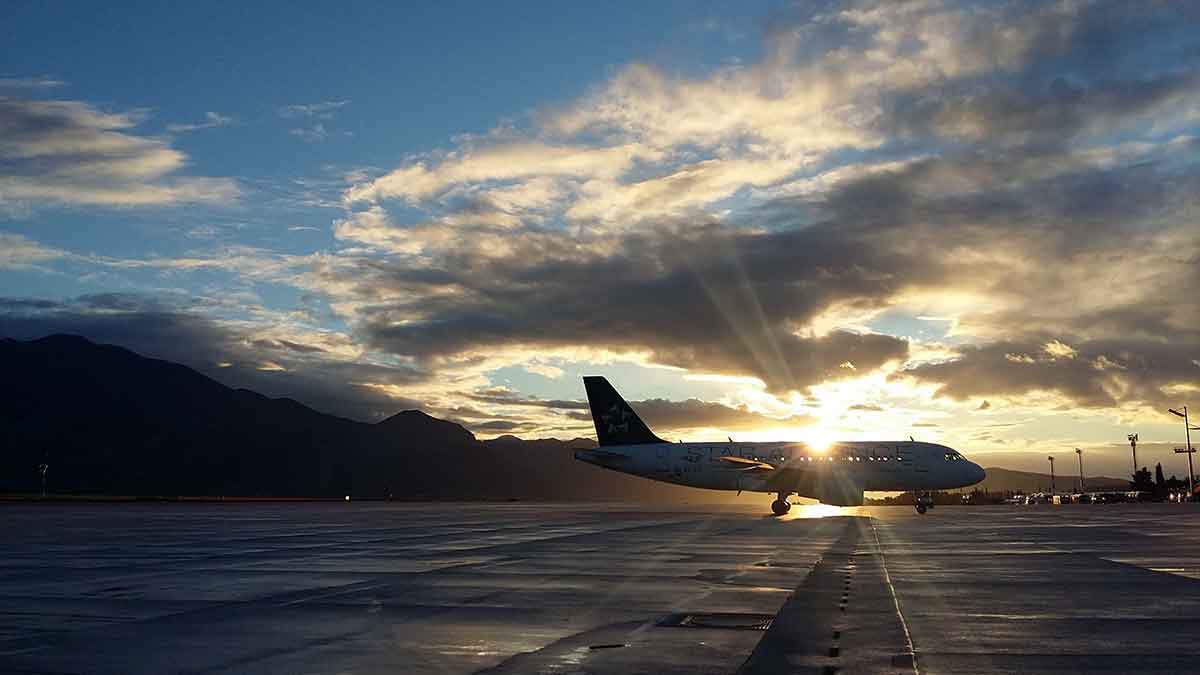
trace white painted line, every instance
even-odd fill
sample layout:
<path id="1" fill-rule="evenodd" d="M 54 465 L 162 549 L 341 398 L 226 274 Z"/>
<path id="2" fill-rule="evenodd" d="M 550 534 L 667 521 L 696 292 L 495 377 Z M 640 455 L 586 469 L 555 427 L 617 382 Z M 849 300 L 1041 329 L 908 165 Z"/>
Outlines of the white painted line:
<path id="1" fill-rule="evenodd" d="M 886 561 L 873 517 L 870 522 L 886 584 L 893 600 L 895 608 L 903 630 L 909 652 L 912 656 L 912 666 L 914 675 L 920 675 L 917 656 L 910 632 L 903 614 L 889 573 L 886 566 Z"/>

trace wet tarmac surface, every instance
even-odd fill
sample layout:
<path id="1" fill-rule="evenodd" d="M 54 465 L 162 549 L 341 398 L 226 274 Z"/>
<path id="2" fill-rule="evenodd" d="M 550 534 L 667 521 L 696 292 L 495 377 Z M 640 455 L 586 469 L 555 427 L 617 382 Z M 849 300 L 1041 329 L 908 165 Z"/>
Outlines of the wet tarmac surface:
<path id="1" fill-rule="evenodd" d="M 1102 505 L 940 508 L 923 517 L 904 507 L 865 509 L 799 508 L 783 519 L 764 517 L 763 509 L 634 507 L 609 505 L 285 503 L 197 504 L 0 504 L 0 672 L 89 673 L 405 673 L 926 672 L 1191 672 L 1200 669 L 1200 512 L 1194 505 Z"/>

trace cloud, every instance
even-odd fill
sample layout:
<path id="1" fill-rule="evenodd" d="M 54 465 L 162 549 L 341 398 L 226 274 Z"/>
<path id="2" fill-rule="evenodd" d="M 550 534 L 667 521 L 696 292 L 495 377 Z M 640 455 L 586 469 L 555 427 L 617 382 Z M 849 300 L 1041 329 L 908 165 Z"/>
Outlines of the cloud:
<path id="1" fill-rule="evenodd" d="M 235 200 L 240 190 L 232 179 L 172 176 L 185 167 L 187 157 L 161 140 L 131 133 L 145 115 L 140 111 L 118 114 L 103 113 L 82 102 L 0 98 L 0 202 L 49 202 L 83 205 L 165 205 L 190 202 L 225 202 Z"/>
<path id="2" fill-rule="evenodd" d="M 523 422 L 499 420 L 485 422 L 471 424 L 471 429 L 477 429 L 485 432 L 492 431 L 513 431 L 521 429 L 526 426 Z"/>
<path id="3" fill-rule="evenodd" d="M 33 268 L 39 263 L 62 258 L 68 255 L 65 251 L 43 245 L 20 234 L 0 232 L 0 270 L 21 270 Z"/>
<path id="4" fill-rule="evenodd" d="M 234 122 L 233 118 L 211 111 L 205 113 L 205 120 L 197 123 L 183 124 L 167 124 L 167 130 L 172 133 L 187 132 L 205 129 L 222 127 L 230 125 Z"/>
<path id="5" fill-rule="evenodd" d="M 448 155 L 433 166 L 423 161 L 415 162 L 368 182 L 355 185 L 347 190 L 345 197 L 350 202 L 402 199 L 414 202 L 437 195 L 455 186 L 490 181 L 509 181 L 537 177 L 614 178 L 629 170 L 637 160 L 654 158 L 657 154 L 636 144 L 602 148 L 590 148 L 581 146 L 555 145 L 526 141 L 501 143 L 477 149 L 470 148 Z"/>
<path id="6" fill-rule="evenodd" d="M 907 355 L 907 342 L 891 336 L 834 331 L 820 336 L 804 336 L 798 332 L 826 298 L 853 298 L 890 283 L 886 274 L 873 269 L 871 256 L 862 257 L 852 241 L 829 243 L 819 231 L 731 235 L 715 225 L 703 231 L 693 225 L 685 231 L 590 238 L 548 232 L 507 235 L 504 248 L 485 257 L 476 251 L 493 243 L 484 236 L 454 237 L 440 245 L 434 266 L 422 267 L 384 260 L 346 261 L 326 278 L 342 288 L 355 279 L 351 292 L 363 294 L 354 316 L 359 334 L 376 348 L 432 362 L 459 354 L 514 345 L 553 347 L 587 346 L 618 352 L 647 354 L 651 361 L 702 372 L 755 376 L 776 390 L 797 389 L 823 380 L 854 374 L 840 365 L 849 361 L 865 372 Z"/>
<path id="7" fill-rule="evenodd" d="M 25 90 L 32 89 L 47 89 L 61 87 L 67 83 L 59 78 L 48 76 L 41 76 L 39 77 L 6 77 L 0 78 L 0 90 L 9 89 Z"/>
<path id="8" fill-rule="evenodd" d="M 320 256 L 295 256 L 244 245 L 227 245 L 218 247 L 211 252 L 187 254 L 172 257 L 122 258 L 106 256 L 70 254 L 73 260 L 117 270 L 136 270 L 140 269 L 159 270 L 165 273 L 174 273 L 203 270 L 222 270 L 236 275 L 243 280 L 256 281 L 270 281 L 282 283 L 296 283 L 295 277 L 312 264 Z"/>
<path id="9" fill-rule="evenodd" d="M 804 415 L 794 415 L 786 417 L 775 417 L 756 412 L 744 407 L 733 407 L 721 403 L 691 399 L 680 401 L 661 399 L 650 399 L 629 402 L 646 424 L 660 433 L 701 429 L 713 429 L 733 431 L 787 429 L 811 425 L 815 419 Z M 529 407 L 562 412 L 578 411 L 576 418 L 591 423 L 591 418 L 586 401 L 549 400 L 523 396 L 519 392 L 502 388 L 494 388 L 468 394 L 467 399 L 486 404 L 491 409 L 514 407 Z"/>
<path id="10" fill-rule="evenodd" d="M 1072 347 L 1056 339 L 1050 341 L 1043 345 L 1042 350 L 1046 354 L 1052 359 L 1064 358 L 1068 358 L 1072 359 L 1076 357 L 1079 352 Z"/>
<path id="11" fill-rule="evenodd" d="M 690 399 L 682 401 L 673 401 L 662 399 L 650 399 L 630 403 L 646 424 L 655 430 L 676 431 L 705 428 L 729 431 L 755 431 L 775 429 L 790 429 L 812 425 L 816 419 L 805 415 L 795 415 L 783 418 L 777 418 L 754 412 L 746 408 L 726 406 L 720 403 Z"/>
<path id="12" fill-rule="evenodd" d="M 289 130 L 288 133 L 310 143 L 320 142 L 328 138 L 329 133 L 323 124 L 318 123 L 306 128 L 294 128 Z"/>
<path id="13" fill-rule="evenodd" d="M 1172 400 L 1167 391 L 1176 386 L 1200 388 L 1200 374 L 1189 364 L 1200 350 L 1196 342 L 1167 343 L 1133 337 L 1091 340 L 1073 340 L 1072 358 L 1060 358 L 1039 348 L 1048 343 L 1035 337 L 1024 341 L 1003 341 L 961 348 L 957 358 L 946 362 L 916 366 L 897 375 L 935 384 L 940 395 L 962 400 L 984 396 L 1015 398 L 1038 392 L 1050 392 L 1061 396 L 1076 406 L 1104 408 L 1130 404 L 1160 407 Z M 1039 354 L 1038 358 L 1011 359 L 1012 353 Z"/>
<path id="14" fill-rule="evenodd" d="M 1061 77 L 1048 82 L 1028 81 L 1009 84 L 993 84 L 982 90 L 977 87 L 950 87 L 939 97 L 930 97 L 926 91 L 919 96 L 903 97 L 897 101 L 898 113 L 892 121 L 898 133 L 931 133 L 948 138 L 994 146 L 1060 145 L 1078 138 L 1108 133 L 1148 122 L 1156 111 L 1193 105 L 1200 99 L 1195 92 L 1200 74 L 1195 68 L 1118 79 L 1108 78 L 1078 83 Z"/>
<path id="15" fill-rule="evenodd" d="M 339 110 L 351 102 L 347 100 L 332 100 L 322 102 L 303 104 L 294 104 L 282 106 L 277 110 L 279 116 L 286 119 L 305 118 L 330 119 L 334 117 Z"/>
<path id="16" fill-rule="evenodd" d="M 854 404 L 849 407 L 849 410 L 865 412 L 883 412 L 884 408 L 880 406 L 872 404 Z"/>
<path id="17" fill-rule="evenodd" d="M 307 126 L 297 127 L 289 129 L 288 133 L 308 143 L 315 143 L 324 141 L 336 133 L 327 128 L 325 121 L 332 120 L 343 107 L 350 104 L 350 100 L 332 100 L 322 102 L 303 104 L 295 104 L 283 106 L 277 109 L 278 116 L 285 119 L 302 120 L 307 122 Z M 343 135 L 353 135 L 349 132 L 339 132 Z"/>
<path id="18" fill-rule="evenodd" d="M 512 406 L 535 407 L 556 410 L 582 410 L 586 411 L 588 407 L 585 401 L 543 399 L 525 396 L 516 391 L 505 388 L 490 388 L 469 393 L 465 396 L 473 401 L 502 406 Z"/>

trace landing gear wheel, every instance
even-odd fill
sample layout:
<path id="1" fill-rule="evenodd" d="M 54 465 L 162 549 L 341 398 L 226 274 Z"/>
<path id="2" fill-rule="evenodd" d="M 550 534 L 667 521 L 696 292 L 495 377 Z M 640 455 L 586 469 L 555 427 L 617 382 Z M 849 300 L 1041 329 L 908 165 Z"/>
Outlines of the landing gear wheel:
<path id="1" fill-rule="evenodd" d="M 925 514 L 928 509 L 932 509 L 934 505 L 933 495 L 926 493 L 914 492 L 914 502 L 916 510 L 919 514 Z"/>
<path id="2" fill-rule="evenodd" d="M 782 516 L 786 514 L 790 511 L 790 503 L 783 499 L 778 499 L 771 503 L 772 512 L 777 516 Z"/>

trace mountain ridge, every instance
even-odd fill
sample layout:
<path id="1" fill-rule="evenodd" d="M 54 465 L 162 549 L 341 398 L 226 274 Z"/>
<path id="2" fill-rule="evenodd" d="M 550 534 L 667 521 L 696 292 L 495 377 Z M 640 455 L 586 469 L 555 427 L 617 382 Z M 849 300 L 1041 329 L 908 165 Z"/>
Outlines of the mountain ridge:
<path id="1" fill-rule="evenodd" d="M 7 380 L 0 398 L 0 492 L 27 493 L 40 490 L 37 465 L 48 463 L 47 485 L 51 492 L 83 494 L 320 497 L 347 495 L 413 500 L 468 499 L 608 500 L 691 502 L 731 500 L 724 493 L 689 489 L 599 469 L 574 460 L 573 449 L 596 446 L 590 439 L 521 439 L 514 437 L 481 441 L 461 425 L 415 410 L 405 410 L 373 424 L 320 412 L 290 398 L 270 398 L 248 389 L 234 389 L 182 364 L 146 357 L 120 346 L 99 344 L 77 335 L 56 334 L 28 341 L 0 339 L 0 368 Z"/>
<path id="2" fill-rule="evenodd" d="M 981 489 L 994 492 L 1000 491 L 1049 492 L 1051 483 L 1050 475 L 1041 473 L 1008 469 L 1000 467 L 986 467 L 987 478 L 981 483 L 966 490 Z M 1129 480 L 1104 476 L 1084 476 L 1084 486 L 1088 491 L 1124 489 L 1129 489 Z M 1054 477 L 1054 486 L 1059 493 L 1075 492 L 1078 485 L 1078 475 L 1059 475 Z"/>

